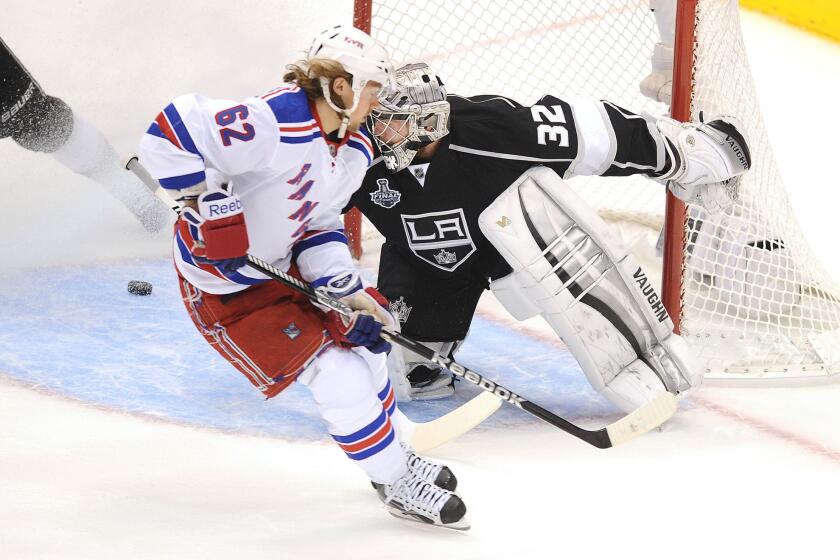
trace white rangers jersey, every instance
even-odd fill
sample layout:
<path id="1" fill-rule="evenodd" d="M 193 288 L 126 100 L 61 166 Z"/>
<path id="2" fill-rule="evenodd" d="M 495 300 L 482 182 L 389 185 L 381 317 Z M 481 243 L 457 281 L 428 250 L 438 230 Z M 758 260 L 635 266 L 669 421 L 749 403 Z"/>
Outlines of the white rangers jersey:
<path id="1" fill-rule="evenodd" d="M 226 178 L 242 202 L 250 244 L 249 253 L 285 271 L 295 262 L 304 281 L 311 282 L 353 268 L 341 220 L 341 211 L 360 184 L 373 158 L 372 142 L 366 128 L 348 134 L 340 144 L 329 141 L 321 127 L 314 105 L 296 85 L 284 85 L 263 95 L 240 102 L 208 99 L 196 94 L 177 97 L 157 117 L 140 142 L 140 160 L 164 188 L 175 191 L 192 186 L 206 179 L 209 170 L 214 170 Z M 235 292 L 269 279 L 246 266 L 228 275 L 215 267 L 194 262 L 189 250 L 198 238 L 198 227 L 182 220 L 174 237 L 174 259 L 180 274 L 202 291 L 218 294 Z"/>

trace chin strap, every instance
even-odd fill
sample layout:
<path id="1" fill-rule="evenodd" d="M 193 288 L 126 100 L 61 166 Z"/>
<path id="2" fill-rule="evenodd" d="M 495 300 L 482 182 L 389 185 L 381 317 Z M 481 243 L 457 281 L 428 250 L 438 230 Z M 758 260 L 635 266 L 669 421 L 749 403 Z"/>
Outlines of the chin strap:
<path id="1" fill-rule="evenodd" d="M 361 84 L 362 88 L 357 89 L 353 87 L 353 105 L 348 109 L 341 108 L 333 102 L 330 89 L 330 80 L 326 78 L 322 77 L 320 81 L 324 97 L 329 106 L 341 116 L 341 123 L 337 135 L 339 140 L 343 139 L 349 126 L 350 116 L 357 107 L 361 96 L 360 93 L 365 84 Z"/>
<path id="2" fill-rule="evenodd" d="M 349 120 L 350 120 L 349 116 L 346 112 L 342 118 L 340 126 L 338 130 L 337 136 L 339 140 L 343 140 L 347 129 L 349 125 Z"/>

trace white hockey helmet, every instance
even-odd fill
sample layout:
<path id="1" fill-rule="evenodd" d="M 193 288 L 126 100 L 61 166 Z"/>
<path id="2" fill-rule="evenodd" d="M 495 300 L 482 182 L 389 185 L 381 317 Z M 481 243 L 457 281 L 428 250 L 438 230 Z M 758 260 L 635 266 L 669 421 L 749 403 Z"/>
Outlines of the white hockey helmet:
<path id="1" fill-rule="evenodd" d="M 380 106 L 372 111 L 368 119 L 369 127 L 383 157 L 385 165 L 392 173 L 405 168 L 410 164 L 418 149 L 447 135 L 450 109 L 443 83 L 426 63 L 416 63 L 403 66 L 394 72 L 394 85 L 384 90 L 379 98 Z"/>
<path id="2" fill-rule="evenodd" d="M 339 25 L 323 31 L 315 37 L 307 55 L 307 60 L 322 58 L 338 61 L 352 78 L 353 102 L 351 107 L 341 108 L 334 104 L 330 91 L 330 80 L 322 77 L 320 81 L 325 99 L 332 109 L 343 115 L 342 125 L 339 131 L 339 137 L 343 137 L 351 114 L 358 106 L 361 92 L 369 82 L 374 81 L 386 86 L 392 82 L 393 66 L 385 48 L 364 32 L 349 25 Z"/>

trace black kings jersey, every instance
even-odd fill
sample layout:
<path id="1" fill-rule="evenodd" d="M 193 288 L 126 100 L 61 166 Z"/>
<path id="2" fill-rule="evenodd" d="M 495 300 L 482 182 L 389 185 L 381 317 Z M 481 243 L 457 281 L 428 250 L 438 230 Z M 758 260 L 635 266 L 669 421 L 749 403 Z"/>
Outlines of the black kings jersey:
<path id="1" fill-rule="evenodd" d="M 504 97 L 486 95 L 467 98 L 452 95 L 448 97 L 451 106 L 450 134 L 443 138 L 429 162 L 414 160 L 410 167 L 393 174 L 388 171 L 380 158 L 376 159 L 349 205 L 357 207 L 386 239 L 391 248 L 423 272 L 441 277 L 458 276 L 462 279 L 486 283 L 488 278 L 499 278 L 511 270 L 479 230 L 477 219 L 482 211 L 530 167 L 537 165 L 549 166 L 563 178 L 585 167 L 582 137 L 576 110 L 569 101 L 548 95 L 533 106 L 525 106 Z M 587 174 L 617 175 L 646 172 L 653 175 L 661 166 L 662 150 L 642 117 L 608 103 L 589 100 L 586 110 L 600 120 L 605 156 L 601 157 L 605 164 L 586 170 Z M 622 164 L 633 160 L 632 167 Z"/>

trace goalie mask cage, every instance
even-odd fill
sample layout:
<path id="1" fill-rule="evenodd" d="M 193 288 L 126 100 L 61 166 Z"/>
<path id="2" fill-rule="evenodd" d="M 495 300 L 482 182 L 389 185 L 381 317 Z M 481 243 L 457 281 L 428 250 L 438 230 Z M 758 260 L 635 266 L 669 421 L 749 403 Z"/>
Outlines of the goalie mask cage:
<path id="1" fill-rule="evenodd" d="M 385 45 L 397 66 L 418 60 L 431 64 L 451 92 L 463 95 L 498 93 L 530 105 L 544 94 L 586 96 L 610 100 L 633 111 L 697 121 L 700 115 L 734 114 L 746 125 L 753 158 L 753 169 L 743 177 L 738 202 L 723 215 L 711 216 L 666 194 L 664 187 L 646 178 L 573 178 L 568 182 L 607 222 L 613 225 L 649 273 L 661 270 L 664 300 L 681 334 L 699 354 L 710 379 L 753 382 L 758 379 L 786 383 L 829 379 L 840 373 L 840 289 L 828 278 L 807 244 L 790 207 L 763 124 L 741 34 L 737 0 L 680 0 L 677 10 L 673 99 L 671 108 L 641 95 L 638 83 L 650 73 L 652 51 L 661 36 L 647 0 L 460 0 L 356 0 L 355 23 Z M 348 230 L 352 243 L 377 235 L 370 225 L 354 226 L 350 217 Z"/>

